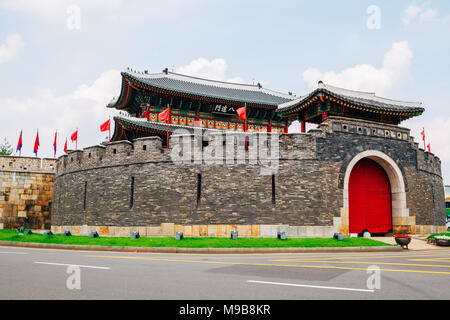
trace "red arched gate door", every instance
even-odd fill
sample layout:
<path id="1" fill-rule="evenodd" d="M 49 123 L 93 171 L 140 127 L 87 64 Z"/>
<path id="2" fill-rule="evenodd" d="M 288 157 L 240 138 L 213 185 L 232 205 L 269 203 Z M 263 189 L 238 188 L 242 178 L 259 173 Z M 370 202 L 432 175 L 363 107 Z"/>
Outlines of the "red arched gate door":
<path id="1" fill-rule="evenodd" d="M 371 233 L 388 233 L 392 228 L 392 206 L 391 189 L 389 179 L 385 171 L 379 164 L 372 160 L 368 159 L 361 159 L 354 167 L 351 173 L 349 184 L 349 229 L 350 233 L 360 233 L 366 229 Z"/>

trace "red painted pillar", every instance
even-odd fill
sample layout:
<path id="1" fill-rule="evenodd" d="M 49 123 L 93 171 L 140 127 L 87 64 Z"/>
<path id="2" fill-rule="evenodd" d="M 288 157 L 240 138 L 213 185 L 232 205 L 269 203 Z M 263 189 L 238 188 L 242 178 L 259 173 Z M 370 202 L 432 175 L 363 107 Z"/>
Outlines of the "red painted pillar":
<path id="1" fill-rule="evenodd" d="M 328 116 L 327 112 L 323 112 L 322 115 L 322 120 L 326 120 Z"/>
<path id="2" fill-rule="evenodd" d="M 306 123 L 303 119 L 301 122 L 301 133 L 306 133 Z"/>

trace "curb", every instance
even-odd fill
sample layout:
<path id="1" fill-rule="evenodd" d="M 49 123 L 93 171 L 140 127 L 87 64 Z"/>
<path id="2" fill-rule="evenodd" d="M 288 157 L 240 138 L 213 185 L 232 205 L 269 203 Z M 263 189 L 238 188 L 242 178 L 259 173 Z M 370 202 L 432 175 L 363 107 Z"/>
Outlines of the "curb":
<path id="1" fill-rule="evenodd" d="M 152 247 L 124 247 L 102 246 L 72 245 L 56 244 L 0 241 L 0 246 L 47 249 L 75 250 L 80 251 L 98 251 L 121 252 L 144 253 L 167 253 L 190 254 L 254 254 L 277 253 L 337 253 L 341 252 L 345 253 L 352 252 L 398 252 L 404 250 L 399 246 L 373 247 L 331 247 L 309 248 L 196 248 Z"/>

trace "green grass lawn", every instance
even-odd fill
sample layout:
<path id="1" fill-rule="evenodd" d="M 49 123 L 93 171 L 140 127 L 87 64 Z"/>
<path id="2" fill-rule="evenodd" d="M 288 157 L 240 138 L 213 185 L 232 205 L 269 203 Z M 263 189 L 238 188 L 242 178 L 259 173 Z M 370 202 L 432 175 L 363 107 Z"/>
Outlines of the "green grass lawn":
<path id="1" fill-rule="evenodd" d="M 0 241 L 7 241 L 41 243 L 46 243 L 76 245 L 112 246 L 131 247 L 168 247 L 191 248 L 257 248 L 286 247 L 291 248 L 298 247 L 302 248 L 311 247 L 362 247 L 385 246 L 390 246 L 389 244 L 365 238 L 346 238 L 342 241 L 329 238 L 301 239 L 289 239 L 282 241 L 275 238 L 240 238 L 237 240 L 233 240 L 226 238 L 185 238 L 181 241 L 177 241 L 173 238 L 142 238 L 134 240 L 128 238 L 110 237 L 90 238 L 87 236 L 78 236 L 64 237 L 60 235 L 55 235 L 46 237 L 40 234 L 24 235 L 17 234 L 14 230 L 0 230 Z"/>

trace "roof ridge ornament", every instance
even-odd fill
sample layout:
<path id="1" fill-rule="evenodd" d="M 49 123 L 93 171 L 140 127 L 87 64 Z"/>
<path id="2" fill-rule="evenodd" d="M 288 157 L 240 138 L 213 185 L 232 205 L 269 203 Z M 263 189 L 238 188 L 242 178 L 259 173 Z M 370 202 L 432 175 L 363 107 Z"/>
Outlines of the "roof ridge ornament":
<path id="1" fill-rule="evenodd" d="M 318 88 L 322 89 L 325 88 L 325 85 L 323 81 L 321 79 L 318 83 Z"/>

